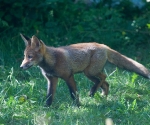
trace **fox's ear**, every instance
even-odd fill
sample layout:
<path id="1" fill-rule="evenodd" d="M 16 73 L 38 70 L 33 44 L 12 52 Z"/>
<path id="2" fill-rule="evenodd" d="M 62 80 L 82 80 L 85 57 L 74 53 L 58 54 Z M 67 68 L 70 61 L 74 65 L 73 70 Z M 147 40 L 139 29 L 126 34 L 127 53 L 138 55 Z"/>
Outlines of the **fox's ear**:
<path id="1" fill-rule="evenodd" d="M 22 38 L 25 43 L 26 46 L 31 45 L 31 41 L 30 38 L 20 33 L 21 38 Z"/>
<path id="2" fill-rule="evenodd" d="M 31 42 L 31 47 L 35 49 L 37 51 L 41 48 L 43 43 L 34 35 L 33 37 L 32 35 Z"/>

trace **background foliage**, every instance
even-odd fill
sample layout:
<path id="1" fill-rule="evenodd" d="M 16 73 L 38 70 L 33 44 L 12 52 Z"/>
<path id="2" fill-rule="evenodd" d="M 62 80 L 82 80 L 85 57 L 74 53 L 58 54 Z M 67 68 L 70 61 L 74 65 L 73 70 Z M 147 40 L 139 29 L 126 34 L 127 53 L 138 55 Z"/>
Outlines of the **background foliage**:
<path id="1" fill-rule="evenodd" d="M 111 6 L 113 1 L 102 1 L 98 4 L 94 4 L 90 6 L 80 3 L 75 4 L 70 0 L 31 0 L 33 1 L 28 0 L 24 1 L 17 0 L 1 1 L 0 8 L 0 35 L 1 41 L 6 43 L 2 46 L 1 50 L 3 53 L 3 48 L 7 47 L 9 51 L 10 50 L 17 55 L 21 53 L 19 49 L 23 46 L 23 43 L 16 43 L 15 41 L 20 40 L 19 32 L 20 32 L 30 36 L 34 34 L 38 35 L 41 39 L 51 45 L 57 46 L 61 45 L 65 45 L 78 42 L 89 42 L 94 41 L 106 44 L 116 49 L 125 47 L 129 45 L 145 45 L 150 43 L 149 38 L 150 22 L 150 18 L 149 16 L 150 12 L 150 8 L 149 3 L 145 3 L 145 6 L 141 8 L 136 7 L 128 0 L 121 1 L 119 5 Z M 5 39 L 9 39 L 9 42 L 7 44 Z M 13 47 L 19 50 L 15 49 L 15 51 L 12 50 Z M 0 55 L 4 57 L 1 60 L 6 56 Z"/>
<path id="2" fill-rule="evenodd" d="M 101 2 L 97 4 L 89 5 L 82 3 L 75 3 L 70 0 L 28 0 L 24 1 L 16 0 L 0 0 L 0 124 L 41 124 L 48 123 L 49 119 L 52 124 L 91 124 L 104 124 L 105 118 L 112 117 L 116 124 L 142 124 L 144 125 L 149 124 L 150 117 L 149 116 L 150 111 L 149 108 L 150 104 L 149 91 L 150 84 L 144 79 L 140 78 L 135 74 L 131 74 L 127 72 L 121 72 L 116 69 L 112 72 L 106 71 L 105 72 L 108 77 L 107 80 L 110 84 L 110 94 L 107 101 L 98 94 L 92 99 L 88 97 L 88 91 L 92 85 L 83 75 L 79 75 L 75 76 L 79 86 L 81 100 L 83 105 L 80 109 L 75 108 L 71 105 L 71 101 L 68 90 L 63 81 L 59 80 L 58 88 L 56 94 L 56 100 L 50 109 L 43 108 L 46 92 L 46 85 L 43 82 L 43 78 L 37 68 L 33 68 L 27 71 L 23 71 L 19 69 L 23 57 L 24 43 L 21 39 L 19 33 L 22 33 L 29 36 L 36 35 L 46 43 L 52 46 L 59 46 L 82 42 L 89 42 L 94 41 L 106 44 L 113 48 L 122 52 L 145 65 L 146 67 L 150 67 L 149 53 L 150 41 L 149 37 L 150 33 L 150 4 L 145 2 L 145 6 L 139 8 L 133 5 L 129 0 L 125 0 L 114 6 L 113 3 L 116 0 L 101 0 Z M 43 121 L 45 123 L 39 123 Z"/>

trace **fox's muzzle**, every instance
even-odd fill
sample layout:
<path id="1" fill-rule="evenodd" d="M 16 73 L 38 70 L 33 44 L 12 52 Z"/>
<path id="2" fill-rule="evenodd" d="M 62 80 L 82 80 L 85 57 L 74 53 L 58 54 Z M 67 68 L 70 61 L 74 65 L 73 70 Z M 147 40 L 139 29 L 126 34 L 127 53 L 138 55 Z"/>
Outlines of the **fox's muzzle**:
<path id="1" fill-rule="evenodd" d="M 28 62 L 24 63 L 24 60 L 20 66 L 20 68 L 21 68 L 25 70 L 33 66 L 34 65 L 30 62 Z"/>

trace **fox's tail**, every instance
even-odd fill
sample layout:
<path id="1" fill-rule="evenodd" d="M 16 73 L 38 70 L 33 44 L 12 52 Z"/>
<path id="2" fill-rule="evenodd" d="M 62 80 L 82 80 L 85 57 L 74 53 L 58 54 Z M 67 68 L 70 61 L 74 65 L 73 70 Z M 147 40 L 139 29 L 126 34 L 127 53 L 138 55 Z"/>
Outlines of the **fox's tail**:
<path id="1" fill-rule="evenodd" d="M 123 68 L 127 70 L 132 71 L 146 78 L 150 79 L 150 71 L 145 67 L 141 64 L 121 54 L 114 50 L 110 49 L 108 49 L 107 54 L 108 52 L 107 57 L 108 55 L 108 61 L 114 64 L 119 67 Z"/>

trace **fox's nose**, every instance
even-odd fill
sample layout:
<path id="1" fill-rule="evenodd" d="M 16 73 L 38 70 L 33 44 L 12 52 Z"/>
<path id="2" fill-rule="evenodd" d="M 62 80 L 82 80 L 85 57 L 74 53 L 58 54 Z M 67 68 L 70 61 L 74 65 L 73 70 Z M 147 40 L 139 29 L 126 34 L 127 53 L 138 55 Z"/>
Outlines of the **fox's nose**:
<path id="1" fill-rule="evenodd" d="M 20 68 L 24 70 L 25 69 L 28 67 L 25 65 L 21 65 Z"/>
<path id="2" fill-rule="evenodd" d="M 20 66 L 21 69 L 24 69 L 25 65 L 22 63 Z"/>
<path id="3" fill-rule="evenodd" d="M 21 63 L 20 68 L 23 69 L 23 65 Z"/>
<path id="4" fill-rule="evenodd" d="M 20 65 L 20 68 L 23 69 L 23 67 L 24 66 Z"/>

